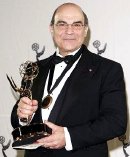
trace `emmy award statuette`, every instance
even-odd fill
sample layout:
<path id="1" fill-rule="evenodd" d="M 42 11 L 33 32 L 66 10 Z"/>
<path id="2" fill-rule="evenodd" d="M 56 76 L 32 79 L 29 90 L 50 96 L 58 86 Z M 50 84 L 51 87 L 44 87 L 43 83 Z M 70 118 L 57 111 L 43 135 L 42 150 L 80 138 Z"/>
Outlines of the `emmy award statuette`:
<path id="1" fill-rule="evenodd" d="M 51 129 L 47 127 L 47 125 L 43 123 L 36 123 L 30 124 L 31 117 L 30 116 L 27 118 L 19 119 L 22 121 L 27 124 L 24 126 L 23 126 L 16 128 L 12 131 L 12 134 L 14 142 L 13 141 L 12 147 L 16 149 L 18 148 L 27 149 L 35 149 L 40 146 L 36 143 L 34 142 L 39 139 L 50 135 L 51 133 Z M 19 93 L 21 98 L 25 96 L 31 99 L 32 99 L 32 95 L 31 90 L 33 83 L 33 79 L 37 77 L 39 70 L 37 63 L 28 61 L 24 62 L 26 63 L 21 64 L 20 69 L 19 67 L 20 74 L 22 78 L 22 84 L 20 88 L 17 87 L 12 77 L 10 79 L 8 75 L 7 74 L 7 78 L 10 84 L 14 91 Z"/>

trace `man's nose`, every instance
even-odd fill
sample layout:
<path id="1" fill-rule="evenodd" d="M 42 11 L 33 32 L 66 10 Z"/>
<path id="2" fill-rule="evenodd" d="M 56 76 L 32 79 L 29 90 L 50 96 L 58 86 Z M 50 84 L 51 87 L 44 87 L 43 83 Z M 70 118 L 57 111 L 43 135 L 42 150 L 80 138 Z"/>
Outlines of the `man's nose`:
<path id="1" fill-rule="evenodd" d="M 72 33 L 74 30 L 72 25 L 70 24 L 69 23 L 66 29 L 67 33 Z"/>

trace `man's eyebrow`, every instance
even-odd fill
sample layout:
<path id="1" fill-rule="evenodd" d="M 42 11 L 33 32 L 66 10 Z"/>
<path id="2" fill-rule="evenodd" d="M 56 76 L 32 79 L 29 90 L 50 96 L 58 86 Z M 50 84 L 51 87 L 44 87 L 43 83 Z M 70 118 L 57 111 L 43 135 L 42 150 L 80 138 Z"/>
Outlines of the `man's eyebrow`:
<path id="1" fill-rule="evenodd" d="M 56 24 L 61 23 L 68 23 L 62 20 L 60 20 L 56 22 L 58 23 Z"/>
<path id="2" fill-rule="evenodd" d="M 61 23 L 68 23 L 66 21 L 60 20 L 56 22 L 58 23 L 56 24 Z M 75 23 L 84 23 L 81 21 L 74 21 L 76 22 L 72 22 Z"/>
<path id="3" fill-rule="evenodd" d="M 75 23 L 82 23 L 82 21 L 74 21 L 76 22 L 72 22 Z"/>

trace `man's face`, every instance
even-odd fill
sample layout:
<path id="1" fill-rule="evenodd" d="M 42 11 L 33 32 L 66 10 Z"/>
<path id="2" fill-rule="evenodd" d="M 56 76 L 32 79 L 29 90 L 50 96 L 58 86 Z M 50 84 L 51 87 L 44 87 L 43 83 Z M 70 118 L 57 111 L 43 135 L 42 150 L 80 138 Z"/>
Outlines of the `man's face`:
<path id="1" fill-rule="evenodd" d="M 52 34 L 53 39 L 56 45 L 59 49 L 61 54 L 64 56 L 76 50 L 82 45 L 87 34 L 88 27 L 84 24 L 84 17 L 82 11 L 76 6 L 71 5 L 69 6 L 64 6 L 59 9 L 58 10 L 55 16 L 54 25 L 49 27 Z"/>

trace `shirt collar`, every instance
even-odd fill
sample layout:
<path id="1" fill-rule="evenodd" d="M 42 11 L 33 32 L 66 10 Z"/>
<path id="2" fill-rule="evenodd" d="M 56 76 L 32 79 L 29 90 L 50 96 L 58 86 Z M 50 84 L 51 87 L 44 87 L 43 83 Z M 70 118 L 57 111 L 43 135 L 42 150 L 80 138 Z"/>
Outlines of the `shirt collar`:
<path id="1" fill-rule="evenodd" d="M 56 52 L 56 56 L 64 57 L 59 53 L 59 48 L 57 46 Z M 68 54 L 70 55 L 75 55 L 78 51 L 80 48 L 76 50 L 71 53 Z"/>

